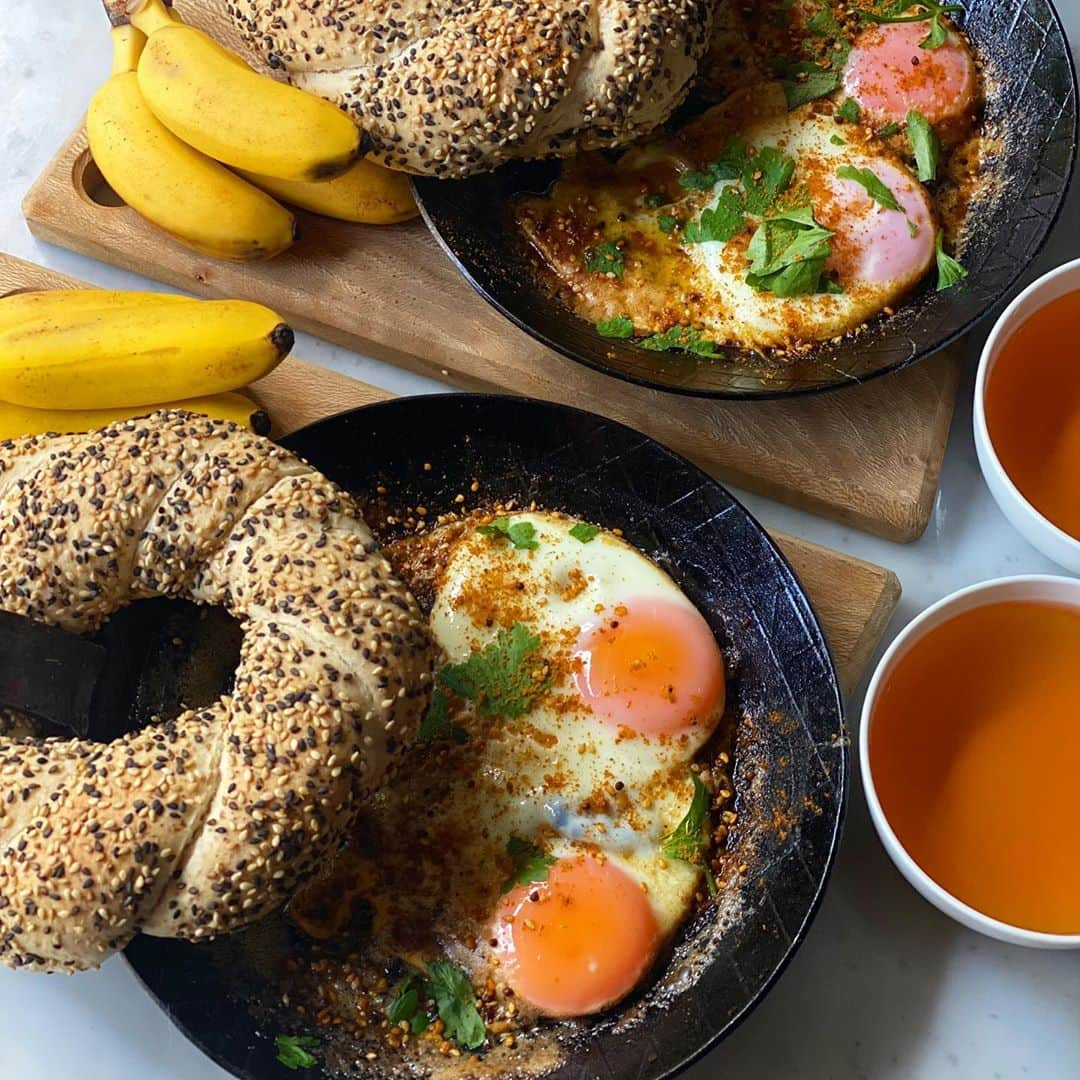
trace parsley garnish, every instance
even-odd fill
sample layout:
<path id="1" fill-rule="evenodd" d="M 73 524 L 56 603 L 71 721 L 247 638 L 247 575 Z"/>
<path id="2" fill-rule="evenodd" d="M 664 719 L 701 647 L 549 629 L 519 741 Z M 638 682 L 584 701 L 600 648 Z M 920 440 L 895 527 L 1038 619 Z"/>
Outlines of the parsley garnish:
<path id="1" fill-rule="evenodd" d="M 861 168 L 848 165 L 842 165 L 835 171 L 838 178 L 854 181 L 863 187 L 869 197 L 887 210 L 903 212 L 903 209 L 890 188 L 869 168 Z"/>
<path id="2" fill-rule="evenodd" d="M 721 192 L 715 207 L 703 210 L 699 221 L 688 222 L 684 228 L 681 239 L 684 244 L 689 244 L 715 241 L 726 242 L 736 235 L 745 225 L 746 203 L 744 198 L 734 186 L 729 184 Z"/>
<path id="3" fill-rule="evenodd" d="M 431 989 L 426 980 L 418 973 L 410 973 L 397 985 L 387 1010 L 387 1017 L 391 1024 L 396 1026 L 403 1021 L 408 1022 L 411 1034 L 420 1034 L 428 1028 L 429 1022 L 426 1012 L 421 1007 L 421 1003 L 432 996 Z"/>
<path id="4" fill-rule="evenodd" d="M 570 536 L 582 543 L 588 543 L 595 539 L 600 531 L 598 526 L 584 522 L 577 522 L 569 531 Z"/>
<path id="5" fill-rule="evenodd" d="M 934 180 L 936 176 L 940 153 L 940 141 L 926 117 L 916 110 L 909 110 L 906 120 L 907 133 L 910 140 L 917 165 L 917 177 L 922 182 Z"/>
<path id="6" fill-rule="evenodd" d="M 879 138 L 887 139 L 899 133 L 900 127 L 896 122 L 890 122 L 877 129 L 876 133 Z"/>
<path id="7" fill-rule="evenodd" d="M 484 1043 L 487 1031 L 475 1003 L 475 994 L 465 973 L 461 968 L 447 960 L 433 961 L 428 967 L 428 977 L 439 1015 L 445 1024 L 446 1034 L 465 1049 L 476 1049 Z"/>
<path id="8" fill-rule="evenodd" d="M 691 171 L 684 173 L 679 179 L 680 186 L 690 190 L 711 190 L 718 181 L 739 179 L 742 174 L 747 157 L 748 147 L 746 141 L 740 138 L 733 138 L 725 147 L 719 158 L 708 165 L 703 172 Z"/>
<path id="9" fill-rule="evenodd" d="M 943 236 L 940 231 L 936 237 L 935 248 L 938 278 L 936 287 L 937 291 L 942 291 L 955 285 L 968 276 L 968 272 L 956 259 L 944 252 L 943 247 Z"/>
<path id="10" fill-rule="evenodd" d="M 500 893 L 505 894 L 511 891 L 515 886 L 548 881 L 548 868 L 558 860 L 547 854 L 539 846 L 515 836 L 511 836 L 506 845 L 506 851 L 512 862 L 513 872 L 502 884 Z"/>
<path id="11" fill-rule="evenodd" d="M 428 708 L 421 722 L 417 736 L 419 742 L 432 742 L 447 736 L 460 744 L 468 740 L 468 733 L 464 728 L 453 723 L 449 714 L 449 702 L 444 692 L 436 686 L 432 694 Z"/>
<path id="12" fill-rule="evenodd" d="M 622 277 L 625 269 L 625 259 L 623 253 L 613 241 L 605 241 L 586 252 L 585 267 L 587 271 L 604 274 L 611 274 L 617 277 Z"/>
<path id="13" fill-rule="evenodd" d="M 664 837 L 661 842 L 661 850 L 666 857 L 704 867 L 709 894 L 715 896 L 716 886 L 712 873 L 703 860 L 709 848 L 711 836 L 710 807 L 710 792 L 698 775 L 692 773 L 693 794 L 690 806 L 685 815 L 673 832 Z"/>
<path id="14" fill-rule="evenodd" d="M 399 983 L 387 1008 L 387 1019 L 395 1026 L 405 1020 L 413 1034 L 421 1034 L 430 1024 L 422 1004 L 434 997 L 439 1015 L 445 1025 L 447 1035 L 466 1049 L 477 1049 L 486 1039 L 486 1027 L 476 1008 L 474 992 L 464 971 L 446 959 L 430 963 L 426 976 L 418 972 L 411 973 Z"/>
<path id="15" fill-rule="evenodd" d="M 792 110 L 806 103 L 828 95 L 836 91 L 841 86 L 841 77 L 839 69 L 824 69 L 817 63 L 809 61 L 800 61 L 794 62 L 779 60 L 772 65 L 781 79 L 788 107 Z"/>
<path id="16" fill-rule="evenodd" d="M 691 171 L 684 172 L 678 179 L 681 186 L 689 190 L 699 190 L 704 191 L 711 190 L 715 185 L 718 179 L 711 174 L 711 172 Z"/>
<path id="17" fill-rule="evenodd" d="M 795 161 L 774 147 L 766 146 L 747 160 L 745 153 L 745 142 L 733 140 L 722 158 L 710 167 L 717 179 L 739 179 L 741 190 L 733 184 L 727 184 L 720 193 L 714 206 L 703 210 L 699 220 L 688 222 L 683 228 L 681 240 L 685 244 L 729 241 L 744 227 L 747 213 L 762 215 L 790 185 L 795 169 Z"/>
<path id="18" fill-rule="evenodd" d="M 720 355 L 715 342 L 704 338 L 699 330 L 687 326 L 677 325 L 661 333 L 654 334 L 637 342 L 641 347 L 653 351 L 683 350 L 700 356 L 713 357 Z"/>
<path id="19" fill-rule="evenodd" d="M 945 44 L 948 39 L 948 31 L 941 17 L 964 12 L 963 6 L 956 3 L 943 3 L 939 0 L 919 0 L 919 3 L 904 5 L 890 14 L 881 14 L 870 11 L 863 11 L 862 15 L 865 20 L 879 24 L 930 22 L 929 34 L 919 43 L 922 49 L 936 49 Z M 919 7 L 922 12 L 912 15 L 903 15 L 898 11 L 907 11 L 912 7 Z"/>
<path id="20" fill-rule="evenodd" d="M 291 1070 L 307 1069 L 317 1064 L 317 1059 L 309 1051 L 319 1049 L 320 1041 L 316 1037 L 305 1035 L 296 1036 L 284 1035 L 279 1035 L 274 1038 L 277 1051 L 277 1060 Z"/>
<path id="21" fill-rule="evenodd" d="M 746 281 L 758 291 L 771 292 L 780 297 L 790 297 L 832 290 L 832 286 L 822 283 L 824 268 L 831 251 L 830 241 L 834 234 L 818 225 L 810 207 L 797 207 L 764 220 L 751 238 L 746 254 L 752 263 Z"/>
<path id="22" fill-rule="evenodd" d="M 847 145 L 846 140 L 839 136 L 835 134 L 830 136 L 830 141 L 833 145 L 842 146 Z"/>
<path id="23" fill-rule="evenodd" d="M 831 7 L 825 6 L 818 10 L 806 23 L 806 28 L 812 35 L 823 37 L 830 37 L 840 32 L 841 27 Z"/>
<path id="24" fill-rule="evenodd" d="M 596 323 L 596 328 L 599 334 L 604 337 L 620 339 L 628 339 L 634 336 L 634 328 L 632 320 L 629 316 L 622 315 L 606 320 L 601 320 Z"/>
<path id="25" fill-rule="evenodd" d="M 518 522 L 511 524 L 509 516 L 496 517 L 490 524 L 478 526 L 476 530 L 479 534 L 499 539 L 508 539 L 516 550 L 534 550 L 539 547 L 539 543 L 535 538 L 535 526 L 529 522 Z"/>
<path id="26" fill-rule="evenodd" d="M 667 214 L 662 214 L 657 216 L 657 225 L 661 232 L 665 234 L 669 234 L 675 231 L 679 224 L 679 219 L 673 215 Z"/>
<path id="27" fill-rule="evenodd" d="M 747 162 L 742 171 L 742 182 L 746 192 L 746 209 L 753 214 L 763 214 L 790 185 L 795 169 L 795 161 L 774 147 L 766 146 Z"/>
<path id="28" fill-rule="evenodd" d="M 645 206 L 652 209 L 656 209 L 668 204 L 671 201 L 667 195 L 663 193 L 654 193 L 646 196 L 644 200 Z"/>
<path id="29" fill-rule="evenodd" d="M 839 107 L 836 115 L 843 121 L 849 123 L 858 123 L 861 117 L 861 108 L 857 101 L 851 98 L 846 98 Z"/>
<path id="30" fill-rule="evenodd" d="M 474 702 L 482 716 L 516 718 L 523 716 L 531 706 L 533 699 L 549 687 L 549 679 L 536 677 L 544 666 L 537 655 L 541 644 L 540 638 L 534 635 L 519 621 L 509 630 L 500 630 L 496 639 L 482 651 L 474 652 L 462 663 L 445 667 L 438 675 L 439 684 L 459 696 Z"/>

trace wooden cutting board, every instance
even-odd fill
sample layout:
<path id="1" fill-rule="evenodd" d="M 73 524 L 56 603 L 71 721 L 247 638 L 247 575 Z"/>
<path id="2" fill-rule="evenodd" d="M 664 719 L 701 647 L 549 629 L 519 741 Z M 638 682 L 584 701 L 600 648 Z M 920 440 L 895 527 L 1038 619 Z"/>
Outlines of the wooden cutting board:
<path id="1" fill-rule="evenodd" d="M 807 590 L 824 626 L 845 692 L 850 691 L 859 680 L 900 598 L 900 584 L 893 571 L 776 531 L 774 537 Z M 289 356 L 276 370 L 249 389 L 274 422 L 276 434 L 285 434 L 330 415 L 392 397 L 388 392 Z M 0 252 L 0 296 L 19 290 L 32 289 L 85 287 L 85 283 Z"/>
<path id="2" fill-rule="evenodd" d="M 959 379 L 960 356 L 947 353 L 895 375 L 823 397 L 753 403 L 710 402 L 645 390 L 584 368 L 536 343 L 477 297 L 420 222 L 390 227 L 352 225 L 298 212 L 303 236 L 291 251 L 263 264 L 234 264 L 204 257 L 177 244 L 117 202 L 90 158 L 83 128 L 72 134 L 28 193 L 22 206 L 31 230 L 38 237 L 194 293 L 249 298 L 274 308 L 296 327 L 349 348 L 468 389 L 519 393 L 580 406 L 622 421 L 661 440 L 727 482 L 897 541 L 913 541 L 925 530 L 936 490 Z M 181 15 L 243 53 L 221 0 L 175 0 Z M 108 50 L 107 25 L 103 17 L 98 49 Z"/>

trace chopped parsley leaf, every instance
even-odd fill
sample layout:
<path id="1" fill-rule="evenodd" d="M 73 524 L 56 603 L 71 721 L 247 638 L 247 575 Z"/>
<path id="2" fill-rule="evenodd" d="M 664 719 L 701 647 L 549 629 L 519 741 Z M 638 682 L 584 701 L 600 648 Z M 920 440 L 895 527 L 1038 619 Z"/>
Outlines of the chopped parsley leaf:
<path id="1" fill-rule="evenodd" d="M 387 1018 L 392 1025 L 396 1026 L 403 1021 L 408 1022 L 411 1034 L 420 1034 L 427 1029 L 429 1023 L 427 1015 L 421 1008 L 421 1003 L 432 996 L 431 989 L 426 980 L 418 973 L 410 973 L 397 985 L 387 1010 Z"/>
<path id="2" fill-rule="evenodd" d="M 313 1036 L 305 1035 L 294 1036 L 286 1035 L 279 1035 L 274 1038 L 277 1051 L 277 1060 L 283 1065 L 292 1070 L 306 1069 L 318 1064 L 317 1058 L 309 1052 L 318 1049 L 320 1045 L 319 1039 Z"/>
<path id="3" fill-rule="evenodd" d="M 936 239 L 935 248 L 938 278 L 936 287 L 937 291 L 942 291 L 956 285 L 968 276 L 968 272 L 956 259 L 944 252 L 943 247 L 943 234 L 939 232 Z"/>
<path id="4" fill-rule="evenodd" d="M 879 138 L 887 139 L 899 133 L 900 127 L 896 122 L 890 122 L 877 129 L 876 133 Z"/>
<path id="5" fill-rule="evenodd" d="M 958 3 L 941 2 L 941 0 L 919 0 L 915 4 L 901 2 L 895 5 L 891 11 L 885 14 L 867 10 L 861 12 L 863 19 L 877 24 L 931 22 L 927 36 L 919 43 L 922 49 L 937 49 L 948 41 L 948 31 L 942 17 L 953 14 L 963 14 L 965 9 Z M 911 15 L 902 14 L 914 7 L 921 9 L 918 13 Z"/>
<path id="6" fill-rule="evenodd" d="M 705 862 L 705 856 L 710 846 L 711 832 L 710 809 L 710 793 L 703 781 L 695 774 L 691 773 L 693 792 L 691 803 L 686 813 L 673 832 L 664 837 L 661 842 L 662 853 L 668 858 L 704 867 L 710 895 L 715 895 L 716 887 L 712 874 Z"/>
<path id="7" fill-rule="evenodd" d="M 595 539 L 600 531 L 599 526 L 584 522 L 577 522 L 569 531 L 570 536 L 582 543 L 588 543 Z"/>
<path id="8" fill-rule="evenodd" d="M 618 339 L 628 339 L 634 336 L 634 328 L 632 319 L 624 314 L 606 320 L 602 320 L 596 323 L 596 328 L 599 334 L 604 337 Z"/>
<path id="9" fill-rule="evenodd" d="M 661 333 L 654 334 L 637 342 L 641 347 L 653 351 L 681 350 L 705 357 L 715 357 L 720 355 L 716 343 L 703 337 L 700 331 L 689 326 L 677 325 Z"/>
<path id="10" fill-rule="evenodd" d="M 671 199 L 664 193 L 654 193 L 645 197 L 644 202 L 645 206 L 651 209 L 657 209 L 669 203 Z"/>
<path id="11" fill-rule="evenodd" d="M 830 136 L 830 141 L 833 145 L 842 146 L 847 145 L 847 141 L 838 135 L 834 134 Z"/>
<path id="12" fill-rule="evenodd" d="M 448 699 L 442 689 L 436 687 L 432 694 L 428 708 L 423 717 L 417 734 L 418 742 L 431 742 L 447 737 L 460 744 L 468 740 L 468 734 L 464 728 L 451 722 Z"/>
<path id="13" fill-rule="evenodd" d="M 806 28 L 812 35 L 823 37 L 830 37 L 840 32 L 841 26 L 830 6 L 824 6 L 815 13 L 806 23 Z"/>
<path id="14" fill-rule="evenodd" d="M 824 69 L 819 64 L 808 61 L 789 62 L 779 61 L 773 65 L 781 79 L 788 107 L 792 110 L 810 101 L 825 97 L 839 89 L 841 80 L 839 68 Z"/>
<path id="15" fill-rule="evenodd" d="M 689 190 L 707 191 L 712 189 L 717 181 L 711 172 L 703 172 L 690 170 L 680 175 L 679 180 L 680 185 Z"/>
<path id="16" fill-rule="evenodd" d="M 856 100 L 850 98 L 846 98 L 839 107 L 836 114 L 842 121 L 849 123 L 859 123 L 861 116 L 861 108 Z"/>
<path id="17" fill-rule="evenodd" d="M 613 241 L 605 241 L 586 252 L 585 267 L 587 271 L 604 274 L 610 274 L 622 278 L 625 268 L 625 258 L 623 253 Z"/>
<path id="18" fill-rule="evenodd" d="M 550 680 L 537 674 L 546 672 L 546 667 L 538 656 L 541 640 L 519 621 L 509 630 L 500 630 L 495 641 L 481 651 L 474 651 L 465 662 L 444 667 L 437 677 L 440 685 L 458 695 L 474 702 L 481 716 L 516 718 L 525 715 L 538 695 L 549 688 Z"/>
<path id="19" fill-rule="evenodd" d="M 512 890 L 515 886 L 548 881 L 548 867 L 554 864 L 557 860 L 535 844 L 512 835 L 506 844 L 506 851 L 512 862 L 513 870 L 511 874 L 503 883 L 500 891 L 504 895 Z"/>
<path id="20" fill-rule="evenodd" d="M 511 523 L 509 516 L 496 517 L 490 524 L 478 526 L 476 530 L 479 534 L 499 539 L 508 539 L 516 550 L 534 550 L 539 547 L 539 543 L 535 538 L 535 526 L 529 522 L 521 522 Z"/>
<path id="21" fill-rule="evenodd" d="M 709 164 L 703 172 L 691 171 L 682 174 L 679 179 L 680 185 L 689 190 L 711 190 L 717 182 L 724 180 L 735 180 L 741 177 L 747 157 L 748 146 L 745 140 L 736 137 L 730 140 L 717 160 Z"/>
<path id="22" fill-rule="evenodd" d="M 667 214 L 662 214 L 657 216 L 657 225 L 661 232 L 665 234 L 672 234 L 679 225 L 679 219 L 673 215 Z"/>
<path id="23" fill-rule="evenodd" d="M 834 234 L 818 225 L 809 206 L 792 209 L 763 220 L 751 239 L 746 253 L 751 263 L 746 280 L 755 289 L 782 297 L 790 297 L 837 290 L 833 283 L 822 280 L 825 264 L 831 252 L 831 239 Z"/>
<path id="24" fill-rule="evenodd" d="M 729 184 L 723 188 L 714 208 L 704 209 L 699 220 L 688 222 L 683 229 L 681 240 L 685 244 L 719 241 L 727 243 L 745 226 L 746 203 L 744 198 L 734 185 Z"/>
<path id="25" fill-rule="evenodd" d="M 921 183 L 936 179 L 941 146 L 940 141 L 926 117 L 916 110 L 909 110 L 906 120 L 907 132 L 917 164 L 917 177 Z"/>
<path id="26" fill-rule="evenodd" d="M 790 185 L 795 169 L 795 160 L 785 155 L 775 147 L 766 146 L 747 162 L 742 171 L 742 181 L 746 194 L 746 210 L 753 214 L 763 214 Z"/>
<path id="27" fill-rule="evenodd" d="M 448 960 L 438 960 L 428 965 L 428 977 L 439 1015 L 444 1024 L 447 1035 L 465 1049 L 475 1049 L 481 1046 L 486 1038 L 486 1027 L 476 1007 L 474 991 L 464 971 Z"/>
<path id="28" fill-rule="evenodd" d="M 836 174 L 838 178 L 852 181 L 862 186 L 870 198 L 884 208 L 893 211 L 904 212 L 894 193 L 871 169 L 844 165 L 836 169 Z"/>

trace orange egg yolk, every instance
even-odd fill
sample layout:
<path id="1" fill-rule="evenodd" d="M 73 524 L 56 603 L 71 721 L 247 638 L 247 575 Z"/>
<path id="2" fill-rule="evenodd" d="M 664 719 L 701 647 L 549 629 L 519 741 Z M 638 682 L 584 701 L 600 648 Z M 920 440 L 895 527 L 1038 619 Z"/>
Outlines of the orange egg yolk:
<path id="1" fill-rule="evenodd" d="M 661 941 L 656 916 L 642 887 L 631 875 L 611 863 L 583 856 L 561 860 L 550 868 L 547 881 L 514 888 L 501 902 L 495 921 L 497 952 L 506 979 L 516 994 L 546 1014 L 563 1017 L 592 1014 L 620 1000 L 635 987 L 651 967 Z"/>
<path id="2" fill-rule="evenodd" d="M 694 608 L 649 596 L 619 604 L 603 622 L 583 628 L 576 644 L 574 677 L 578 693 L 598 719 L 648 735 L 677 734 L 695 726 L 707 734 L 724 709 L 725 683 L 723 658 L 709 625 Z"/>

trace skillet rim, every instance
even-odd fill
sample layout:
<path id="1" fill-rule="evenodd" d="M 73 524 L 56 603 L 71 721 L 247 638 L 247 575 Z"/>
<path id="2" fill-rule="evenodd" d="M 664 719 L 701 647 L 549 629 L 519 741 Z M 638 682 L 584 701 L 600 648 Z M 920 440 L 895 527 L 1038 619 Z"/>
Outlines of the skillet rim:
<path id="1" fill-rule="evenodd" d="M 633 436 L 692 476 L 698 483 L 716 488 L 766 547 L 780 574 L 788 576 L 798 599 L 809 618 L 809 629 L 827 663 L 828 705 L 836 723 L 834 790 L 829 812 L 833 819 L 827 838 L 823 864 L 808 904 L 779 961 L 737 1012 L 716 1019 L 714 1031 L 659 1072 L 640 1071 L 639 1077 L 651 1080 L 673 1080 L 715 1048 L 750 1016 L 775 986 L 806 939 L 819 912 L 838 857 L 849 801 L 851 758 L 845 703 L 831 646 L 805 587 L 769 532 L 725 486 L 671 448 L 625 424 L 577 407 L 518 395 L 469 392 L 440 392 L 393 397 L 327 416 L 274 441 L 296 454 L 295 442 L 351 417 L 406 408 L 422 408 L 428 404 L 482 408 L 508 406 L 573 415 Z M 258 1066 L 244 1064 L 238 1071 L 219 1044 L 213 1044 L 176 1013 L 167 998 L 154 986 L 156 943 L 191 945 L 138 934 L 123 952 L 124 959 L 142 987 L 189 1042 L 221 1068 L 241 1080 L 265 1080 L 268 1075 L 284 1077 L 294 1074 L 279 1066 L 269 1074 Z M 668 1014 L 686 994 L 693 994 L 701 984 L 697 981 L 659 1008 L 649 1012 L 626 1033 L 631 1040 L 647 1029 L 652 1016 Z M 260 1043 L 273 1044 L 249 1010 L 253 1043 L 249 1048 L 249 1056 Z M 231 1009 L 246 1010 L 247 1005 L 225 995 Z M 150 957 L 135 959 L 144 947 L 151 950 Z M 331 1076 L 320 1068 L 308 1076 Z M 720 959 L 715 956 L 701 974 Z M 311 460 L 311 464 L 322 471 L 319 461 Z M 571 1051 L 569 1060 L 581 1060 Z"/>

